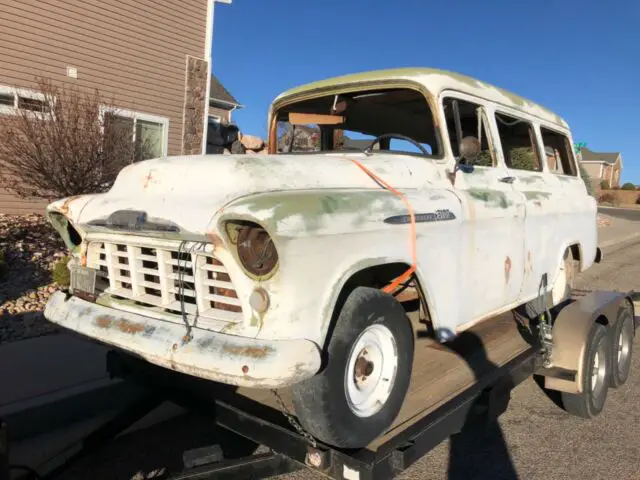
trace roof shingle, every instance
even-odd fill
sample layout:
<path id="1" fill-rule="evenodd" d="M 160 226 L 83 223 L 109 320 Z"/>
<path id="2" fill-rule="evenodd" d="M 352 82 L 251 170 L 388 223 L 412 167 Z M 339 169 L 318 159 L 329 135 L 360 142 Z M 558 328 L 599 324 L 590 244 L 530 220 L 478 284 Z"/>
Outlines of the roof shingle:
<path id="1" fill-rule="evenodd" d="M 238 101 L 234 98 L 222 84 L 214 75 L 211 75 L 210 84 L 210 100 L 217 100 L 221 101 L 235 105 L 240 105 Z"/>
<path id="2" fill-rule="evenodd" d="M 583 161 L 603 161 L 609 164 L 614 164 L 619 156 L 619 152 L 596 152 L 592 151 L 585 147 L 583 147 L 581 151 L 581 156 Z"/>

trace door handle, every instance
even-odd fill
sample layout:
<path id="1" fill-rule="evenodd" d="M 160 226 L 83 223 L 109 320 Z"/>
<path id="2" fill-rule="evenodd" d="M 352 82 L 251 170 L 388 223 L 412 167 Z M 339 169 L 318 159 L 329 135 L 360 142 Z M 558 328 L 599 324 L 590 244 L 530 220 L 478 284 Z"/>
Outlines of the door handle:
<path id="1" fill-rule="evenodd" d="M 514 182 L 515 181 L 515 177 L 511 176 L 507 176 L 505 177 L 499 178 L 499 181 L 504 183 L 508 183 L 510 184 Z"/>

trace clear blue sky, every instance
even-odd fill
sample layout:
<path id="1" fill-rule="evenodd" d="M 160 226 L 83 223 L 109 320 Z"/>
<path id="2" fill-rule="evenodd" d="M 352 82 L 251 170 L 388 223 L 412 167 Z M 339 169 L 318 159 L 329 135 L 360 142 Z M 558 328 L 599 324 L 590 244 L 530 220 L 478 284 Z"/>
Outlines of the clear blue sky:
<path id="1" fill-rule="evenodd" d="M 640 0 L 608 0 L 604 2 L 568 0 L 508 1 L 345 0 L 297 1 L 271 0 L 233 0 L 232 5 L 216 4 L 213 49 L 213 72 L 245 108 L 234 113 L 234 118 L 243 132 L 265 136 L 268 105 L 278 93 L 296 85 L 332 76 L 372 69 L 413 66 L 427 66 L 457 71 L 513 91 L 555 111 L 569 122 L 576 142 L 585 142 L 592 151 L 622 151 L 624 165 L 622 180 L 640 183 Z"/>

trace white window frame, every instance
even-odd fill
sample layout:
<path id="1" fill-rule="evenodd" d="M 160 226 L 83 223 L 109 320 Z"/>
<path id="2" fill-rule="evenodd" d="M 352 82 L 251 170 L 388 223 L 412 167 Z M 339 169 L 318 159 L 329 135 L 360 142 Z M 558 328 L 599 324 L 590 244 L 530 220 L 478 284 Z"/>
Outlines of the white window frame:
<path id="1" fill-rule="evenodd" d="M 45 95 L 42 93 L 34 90 L 0 85 L 0 94 L 5 95 L 9 94 L 13 96 L 13 106 L 4 105 L 0 105 L 0 114 L 5 115 L 16 115 L 19 113 L 18 104 L 19 97 L 43 101 L 45 101 Z"/>
<path id="2" fill-rule="evenodd" d="M 137 129 L 136 126 L 137 120 L 141 120 L 161 124 L 163 125 L 162 146 L 161 144 L 162 149 L 161 156 L 166 156 L 168 153 L 168 142 L 169 118 L 160 116 L 136 111 L 111 107 L 101 106 L 100 111 L 100 119 L 102 123 L 104 120 L 104 114 L 109 112 L 115 115 L 127 118 L 133 118 L 133 123 L 132 140 L 135 144 L 136 138 L 136 133 Z"/>

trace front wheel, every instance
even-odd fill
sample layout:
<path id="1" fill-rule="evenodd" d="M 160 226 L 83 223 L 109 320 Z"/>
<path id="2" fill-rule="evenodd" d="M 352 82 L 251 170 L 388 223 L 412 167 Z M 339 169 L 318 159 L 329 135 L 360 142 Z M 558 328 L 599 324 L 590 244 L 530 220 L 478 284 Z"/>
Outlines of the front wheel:
<path id="1" fill-rule="evenodd" d="M 373 288 L 358 287 L 348 297 L 341 311 L 328 345 L 328 362 L 326 368 L 315 376 L 293 386 L 293 402 L 299 421 L 306 430 L 321 441 L 342 448 L 363 448 L 381 434 L 392 424 L 400 410 L 409 386 L 412 368 L 414 345 L 413 330 L 402 306 L 391 296 Z"/>

